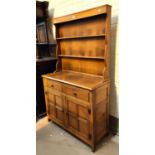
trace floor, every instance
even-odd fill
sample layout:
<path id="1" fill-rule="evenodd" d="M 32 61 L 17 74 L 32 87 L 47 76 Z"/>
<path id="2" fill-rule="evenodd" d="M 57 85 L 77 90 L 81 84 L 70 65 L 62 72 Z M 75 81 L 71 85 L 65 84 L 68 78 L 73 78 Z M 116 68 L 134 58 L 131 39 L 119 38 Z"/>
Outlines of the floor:
<path id="1" fill-rule="evenodd" d="M 39 119 L 39 121 L 37 121 L 36 125 L 36 129 L 37 131 L 42 128 L 49 124 L 50 122 L 49 123 L 47 117 L 43 117 L 45 118 Z"/>
<path id="2" fill-rule="evenodd" d="M 55 124 L 47 121 L 47 118 L 45 117 L 37 122 L 36 129 L 37 129 L 36 136 L 36 155 L 118 155 L 119 153 L 119 145 L 118 141 L 119 137 L 110 135 L 103 140 L 97 147 L 97 149 L 94 154 L 88 145 L 85 144 L 67 132 L 65 131 Z"/>

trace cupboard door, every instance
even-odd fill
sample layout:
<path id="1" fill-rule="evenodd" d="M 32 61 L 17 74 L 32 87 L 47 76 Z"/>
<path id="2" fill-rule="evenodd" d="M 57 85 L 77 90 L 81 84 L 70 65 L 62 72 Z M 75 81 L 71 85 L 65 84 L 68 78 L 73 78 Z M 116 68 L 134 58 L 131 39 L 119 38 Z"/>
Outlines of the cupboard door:
<path id="1" fill-rule="evenodd" d="M 69 96 L 68 98 L 67 96 L 65 100 L 66 101 L 66 105 L 67 121 L 67 128 L 75 132 L 82 137 L 88 139 L 90 139 L 90 111 L 88 107 L 84 106 L 83 106 L 76 101 L 70 100 Z"/>
<path id="2" fill-rule="evenodd" d="M 48 104 L 47 102 L 48 109 L 48 113 L 49 117 L 53 119 L 55 116 L 55 106 L 54 95 L 49 93 L 47 93 L 47 100 Z"/>
<path id="3" fill-rule="evenodd" d="M 62 97 L 61 95 L 57 95 L 50 93 L 48 93 L 48 112 L 49 116 L 57 121 L 62 124 L 64 124 L 64 110 L 63 106 Z"/>

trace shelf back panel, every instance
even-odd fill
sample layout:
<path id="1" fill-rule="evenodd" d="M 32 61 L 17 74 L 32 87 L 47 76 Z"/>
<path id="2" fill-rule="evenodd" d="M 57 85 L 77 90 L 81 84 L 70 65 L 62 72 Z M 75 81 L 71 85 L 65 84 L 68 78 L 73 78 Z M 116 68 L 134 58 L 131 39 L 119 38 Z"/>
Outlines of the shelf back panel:
<path id="1" fill-rule="evenodd" d="M 95 38 L 79 39 L 65 40 L 61 40 L 59 43 L 60 47 L 59 45 L 59 54 L 65 55 L 80 56 L 96 57 L 96 56 L 100 57 L 104 57 L 105 47 L 105 42 L 104 37 L 102 38 Z"/>
<path id="2" fill-rule="evenodd" d="M 62 25 L 56 26 L 58 27 L 57 32 L 58 30 L 57 37 L 57 38 L 66 37 L 71 37 L 84 36 L 97 35 L 104 34 L 105 32 L 105 19 L 106 15 L 99 15 L 97 16 L 96 16 L 89 18 L 73 21 L 65 23 L 60 24 Z"/>
<path id="3" fill-rule="evenodd" d="M 61 58 L 62 71 L 63 70 L 67 70 L 79 72 L 91 74 L 97 75 L 101 75 L 102 76 L 104 72 L 103 72 L 105 68 L 105 62 L 102 60 L 90 60 L 77 58 L 73 59 L 69 58 Z"/>

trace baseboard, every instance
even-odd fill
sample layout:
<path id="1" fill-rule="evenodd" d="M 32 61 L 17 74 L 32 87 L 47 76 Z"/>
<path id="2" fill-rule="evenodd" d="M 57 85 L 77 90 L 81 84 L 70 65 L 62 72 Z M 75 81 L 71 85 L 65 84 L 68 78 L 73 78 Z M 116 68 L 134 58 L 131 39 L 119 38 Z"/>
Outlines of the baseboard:
<path id="1" fill-rule="evenodd" d="M 119 130 L 119 119 L 111 115 L 109 117 L 109 129 L 112 134 L 118 134 Z"/>

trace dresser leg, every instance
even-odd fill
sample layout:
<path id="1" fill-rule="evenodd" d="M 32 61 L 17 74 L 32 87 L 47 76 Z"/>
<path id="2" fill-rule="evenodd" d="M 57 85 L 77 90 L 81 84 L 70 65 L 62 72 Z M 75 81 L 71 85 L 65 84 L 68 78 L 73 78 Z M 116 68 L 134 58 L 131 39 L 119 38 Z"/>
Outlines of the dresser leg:
<path id="1" fill-rule="evenodd" d="M 92 152 L 95 152 L 96 148 L 95 144 L 94 143 L 91 147 Z"/>
<path id="2" fill-rule="evenodd" d="M 110 135 L 108 131 L 105 135 L 106 136 L 108 137 Z"/>
<path id="3" fill-rule="evenodd" d="M 48 118 L 48 122 L 52 121 L 51 120 L 51 118 Z"/>

